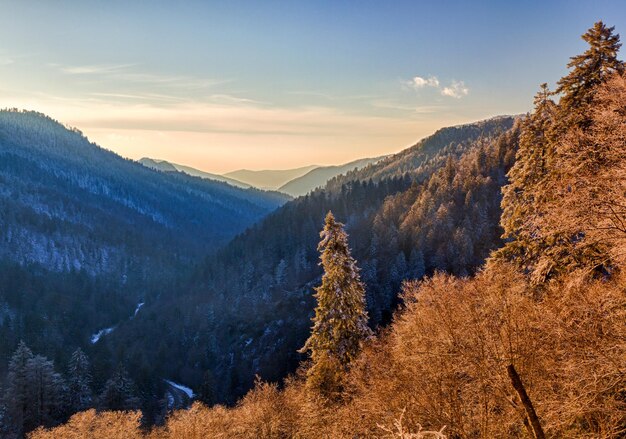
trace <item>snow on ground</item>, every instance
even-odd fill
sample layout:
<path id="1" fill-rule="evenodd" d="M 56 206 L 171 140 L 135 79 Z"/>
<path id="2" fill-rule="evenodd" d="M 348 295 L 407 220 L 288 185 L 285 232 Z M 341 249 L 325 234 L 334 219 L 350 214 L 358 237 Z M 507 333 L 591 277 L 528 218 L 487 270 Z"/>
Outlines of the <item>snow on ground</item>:
<path id="1" fill-rule="evenodd" d="M 166 383 L 175 388 L 185 393 L 190 399 L 195 397 L 195 395 L 192 389 L 188 387 L 181 385 L 169 380 L 164 380 Z"/>
<path id="2" fill-rule="evenodd" d="M 115 328 L 116 327 L 108 327 L 110 328 L 106 328 L 102 329 L 96 333 L 91 336 L 91 343 L 93 344 L 97 343 L 100 339 L 102 337 L 112 332 Z"/>
<path id="3" fill-rule="evenodd" d="M 142 303 L 138 303 L 138 304 L 134 312 L 133 318 L 135 316 L 136 316 L 139 311 L 144 304 L 144 302 L 140 302 Z"/>

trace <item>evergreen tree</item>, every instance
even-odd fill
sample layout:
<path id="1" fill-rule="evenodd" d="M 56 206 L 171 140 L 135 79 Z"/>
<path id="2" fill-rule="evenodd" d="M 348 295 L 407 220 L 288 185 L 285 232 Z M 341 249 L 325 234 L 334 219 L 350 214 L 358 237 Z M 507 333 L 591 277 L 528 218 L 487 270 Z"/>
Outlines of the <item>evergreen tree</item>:
<path id="1" fill-rule="evenodd" d="M 135 395 L 135 386 L 133 381 L 129 377 L 124 367 L 120 364 L 114 375 L 107 381 L 99 398 L 100 405 L 103 409 L 110 410 L 116 410 L 120 411 L 137 409 L 139 405 L 139 400 Z"/>
<path id="2" fill-rule="evenodd" d="M 518 149 L 515 163 L 508 173 L 509 184 L 503 188 L 501 224 L 504 230 L 503 236 L 508 242 L 496 253 L 497 257 L 513 260 L 526 269 L 530 263 L 535 262 L 543 250 L 547 247 L 547 243 L 539 241 L 537 228 L 533 220 L 537 215 L 540 208 L 541 187 L 553 166 L 555 157 L 555 148 L 550 136 L 556 113 L 556 105 L 550 97 L 548 86 L 544 82 L 534 100 L 534 110 L 522 123 Z"/>
<path id="3" fill-rule="evenodd" d="M 589 44 L 589 48 L 582 54 L 572 57 L 567 67 L 571 70 L 569 74 L 559 80 L 556 92 L 563 95 L 559 103 L 561 115 L 560 119 L 567 125 L 575 124 L 583 128 L 588 126 L 590 119 L 587 109 L 592 102 L 596 88 L 608 78 L 612 73 L 624 71 L 624 63 L 616 58 L 621 44 L 619 40 L 619 34 L 614 34 L 614 27 L 607 27 L 602 21 L 598 21 L 581 38 Z"/>
<path id="4" fill-rule="evenodd" d="M 534 283 L 540 283 L 557 273 L 588 265 L 597 265 L 602 258 L 602 251 L 593 245 L 585 245 L 580 230 L 561 231 L 547 222 L 554 217 L 550 213 L 559 198 L 559 193 L 568 194 L 572 187 L 562 187 L 562 169 L 571 169 L 572 153 L 562 146 L 571 143 L 571 139 L 578 137 L 591 128 L 594 98 L 601 85 L 610 78 L 613 73 L 624 71 L 624 64 L 616 58 L 620 47 L 619 36 L 601 22 L 598 22 L 581 37 L 590 45 L 583 54 L 572 57 L 568 67 L 572 71 L 559 81 L 557 91 L 562 96 L 557 106 L 549 98 L 550 94 L 545 83 L 535 100 L 535 111 L 524 121 L 516 163 L 508 174 L 510 182 L 503 190 L 501 223 L 504 229 L 504 237 L 510 240 L 495 256 L 515 261 L 529 273 Z M 586 155 L 585 151 L 577 151 L 575 155 Z"/>
<path id="5" fill-rule="evenodd" d="M 69 407 L 72 412 L 77 412 L 85 410 L 93 405 L 93 396 L 91 388 L 91 381 L 90 366 L 88 358 L 82 350 L 78 347 L 73 353 L 68 366 L 68 377 Z"/>
<path id="6" fill-rule="evenodd" d="M 351 361 L 355 359 L 359 352 L 363 341 L 372 334 L 367 324 L 368 317 L 366 311 L 365 290 L 359 276 L 359 271 L 349 249 L 347 237 L 342 224 L 336 221 L 332 213 L 328 212 L 318 248 L 321 252 L 321 264 L 324 270 L 321 286 L 317 287 L 315 295 L 317 302 L 311 335 L 300 352 L 311 351 L 312 365 L 307 374 L 307 386 L 328 397 L 335 397 L 341 389 L 341 381 L 343 373 Z"/>
<path id="7" fill-rule="evenodd" d="M 28 378 L 28 362 L 34 357 L 32 352 L 22 340 L 11 358 L 7 378 L 7 383 L 4 397 L 8 422 L 15 433 L 19 435 L 23 433 L 25 429 L 25 424 L 29 422 L 29 411 Z"/>
<path id="8" fill-rule="evenodd" d="M 64 395 L 65 385 L 60 374 L 55 372 L 53 362 L 42 356 L 38 355 L 28 360 L 27 365 L 28 393 L 28 419 L 25 423 L 25 427 L 27 431 L 42 425 L 49 426 L 61 421 L 64 414 Z"/>

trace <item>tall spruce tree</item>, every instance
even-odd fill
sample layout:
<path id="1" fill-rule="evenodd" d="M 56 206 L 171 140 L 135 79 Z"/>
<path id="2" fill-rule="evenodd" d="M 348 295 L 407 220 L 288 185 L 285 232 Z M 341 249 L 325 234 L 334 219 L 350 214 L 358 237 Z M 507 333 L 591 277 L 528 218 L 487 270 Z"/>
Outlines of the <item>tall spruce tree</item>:
<path id="1" fill-rule="evenodd" d="M 503 189 L 501 224 L 504 230 L 503 238 L 507 240 L 506 244 L 496 252 L 496 257 L 513 260 L 523 268 L 527 268 L 535 262 L 547 244 L 538 239 L 537 225 L 534 220 L 541 208 L 541 186 L 548 177 L 555 158 L 555 147 L 550 137 L 557 110 L 556 105 L 550 97 L 552 93 L 544 82 L 534 100 L 534 110 L 522 121 L 519 143 L 515 163 L 508 173 L 509 183 Z"/>
<path id="2" fill-rule="evenodd" d="M 10 424 L 9 430 L 20 436 L 25 430 L 25 424 L 29 423 L 29 393 L 28 363 L 34 356 L 32 352 L 22 340 L 10 360 L 4 399 L 6 408 L 7 423 Z"/>
<path id="3" fill-rule="evenodd" d="M 91 378 L 89 361 L 85 353 L 78 347 L 72 355 L 68 367 L 68 375 L 69 407 L 72 412 L 77 412 L 85 410 L 93 405 L 93 396 L 91 388 Z"/>
<path id="4" fill-rule="evenodd" d="M 26 430 L 31 430 L 41 425 L 46 426 L 50 426 L 61 421 L 65 413 L 65 384 L 60 374 L 55 371 L 53 362 L 40 355 L 36 355 L 27 362 L 28 396 L 28 410 L 29 416 L 25 426 Z"/>
<path id="5" fill-rule="evenodd" d="M 347 235 L 342 224 L 336 221 L 332 213 L 328 212 L 318 248 L 321 253 L 321 264 L 324 270 L 321 286 L 317 287 L 315 295 L 317 302 L 311 335 L 300 352 L 311 351 L 312 365 L 307 373 L 307 386 L 327 397 L 336 398 L 341 390 L 342 376 L 350 362 L 355 359 L 359 352 L 363 341 L 372 334 L 367 324 L 368 318 L 366 309 L 364 284 L 360 281 L 359 270 L 350 252 Z"/>
<path id="6" fill-rule="evenodd" d="M 567 66 L 570 70 L 569 74 L 559 80 L 556 92 L 562 95 L 559 105 L 560 111 L 560 119 L 566 126 L 574 124 L 584 129 L 589 125 L 591 119 L 587 108 L 591 105 L 597 87 L 615 72 L 623 73 L 624 67 L 623 62 L 617 59 L 617 54 L 621 45 L 619 35 L 614 33 L 614 27 L 608 27 L 601 21 L 597 21 L 581 38 L 590 46 L 584 53 L 571 58 Z"/>

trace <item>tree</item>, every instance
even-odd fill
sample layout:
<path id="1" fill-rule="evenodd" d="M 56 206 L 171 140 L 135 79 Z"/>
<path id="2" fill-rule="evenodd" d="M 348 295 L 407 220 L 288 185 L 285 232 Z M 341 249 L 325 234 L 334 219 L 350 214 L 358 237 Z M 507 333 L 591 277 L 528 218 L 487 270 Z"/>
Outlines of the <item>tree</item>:
<path id="1" fill-rule="evenodd" d="M 596 95 L 609 78 L 617 72 L 623 72 L 624 64 L 616 58 L 620 46 L 619 35 L 613 33 L 614 28 L 605 26 L 602 22 L 598 22 L 581 37 L 590 45 L 583 54 L 572 57 L 568 67 L 571 71 L 558 82 L 557 93 L 562 96 L 557 106 L 549 98 L 550 93 L 544 84 L 535 101 L 535 111 L 524 121 L 516 163 L 509 173 L 510 184 L 503 189 L 502 215 L 501 220 L 507 244 L 494 255 L 514 261 L 529 273 L 534 283 L 541 283 L 559 273 L 585 267 L 596 269 L 606 263 L 605 250 L 595 242 L 583 239 L 586 232 L 580 227 L 561 227 L 560 222 L 574 217 L 563 212 L 562 208 L 572 197 L 575 186 L 580 186 L 580 173 L 589 172 L 590 168 L 585 169 L 579 160 L 591 157 L 586 163 L 594 163 L 597 151 L 590 147 L 590 142 L 578 142 L 593 131 Z"/>
<path id="2" fill-rule="evenodd" d="M 599 267 L 606 269 L 616 265 L 624 266 L 626 243 L 626 152 L 626 74 L 615 74 L 598 89 L 589 113 L 591 122 L 586 131 L 573 126 L 558 145 L 560 161 L 557 178 L 550 189 L 555 194 L 543 219 L 542 228 L 553 235 L 559 233 L 569 236 L 576 236 L 576 247 L 588 257 L 584 264 L 591 269 Z"/>
<path id="3" fill-rule="evenodd" d="M 70 409 L 73 413 L 86 410 L 93 404 L 93 396 L 91 388 L 91 381 L 90 366 L 88 358 L 82 350 L 78 347 L 73 353 L 68 366 L 68 379 L 69 403 Z"/>
<path id="4" fill-rule="evenodd" d="M 315 295 L 317 302 L 311 335 L 299 353 L 310 351 L 313 364 L 307 373 L 307 386 L 327 397 L 336 397 L 341 388 L 341 378 L 347 367 L 357 356 L 365 339 L 371 336 L 371 331 L 367 325 L 368 317 L 366 310 L 364 286 L 360 279 L 358 267 L 350 252 L 347 235 L 342 224 L 336 221 L 332 213 L 328 212 L 318 249 L 321 253 L 321 264 L 324 270 L 321 286 L 317 287 Z"/>
<path id="5" fill-rule="evenodd" d="M 29 401 L 28 396 L 28 386 L 27 363 L 34 357 L 32 352 L 22 340 L 12 356 L 10 361 L 4 398 L 6 407 L 6 411 L 12 428 L 18 435 L 23 433 L 25 424 L 28 420 Z"/>
<path id="6" fill-rule="evenodd" d="M 29 415 L 28 420 L 25 424 L 27 431 L 41 425 L 50 426 L 60 421 L 64 413 L 64 393 L 65 385 L 60 374 L 55 372 L 53 362 L 42 356 L 37 355 L 27 361 L 28 397 L 29 405 L 28 409 Z"/>
<path id="7" fill-rule="evenodd" d="M 621 44 L 619 40 L 619 34 L 614 34 L 614 27 L 607 27 L 602 21 L 597 21 L 581 38 L 589 44 L 589 48 L 582 54 L 572 57 L 567 66 L 571 70 L 569 74 L 559 80 L 556 92 L 563 95 L 559 103 L 562 120 L 568 125 L 575 124 L 585 128 L 589 123 L 589 116 L 585 110 L 592 103 L 596 88 L 615 72 L 621 73 L 624 69 L 624 63 L 616 58 Z"/>
<path id="8" fill-rule="evenodd" d="M 113 376 L 106 383 L 100 397 L 100 404 L 103 409 L 110 410 L 132 410 L 138 408 L 139 404 L 139 400 L 135 395 L 134 383 L 129 377 L 124 367 L 120 364 Z"/>
<path id="9" fill-rule="evenodd" d="M 548 177 L 554 163 L 555 155 L 555 147 L 549 136 L 555 119 L 556 105 L 550 97 L 548 86 L 544 82 L 534 100 L 534 110 L 522 123 L 518 149 L 515 163 L 508 173 L 509 183 L 503 189 L 501 224 L 504 230 L 503 238 L 507 240 L 506 244 L 496 253 L 496 257 L 512 260 L 519 266 L 526 269 L 535 262 L 549 244 L 537 240 L 537 224 L 533 221 L 541 208 L 542 185 Z"/>

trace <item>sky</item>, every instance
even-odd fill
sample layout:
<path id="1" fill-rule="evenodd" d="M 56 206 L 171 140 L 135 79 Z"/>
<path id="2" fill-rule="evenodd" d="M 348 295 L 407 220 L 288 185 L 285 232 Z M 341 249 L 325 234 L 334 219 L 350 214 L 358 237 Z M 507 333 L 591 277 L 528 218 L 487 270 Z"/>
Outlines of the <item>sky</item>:
<path id="1" fill-rule="evenodd" d="M 152 157 L 188 165 L 210 172 L 222 173 L 238 169 L 282 169 L 313 164 L 333 164 L 398 152 L 442 127 L 475 121 L 502 114 L 517 114 L 529 111 L 539 83 L 553 84 L 566 73 L 568 58 L 586 49 L 580 35 L 599 19 L 626 35 L 626 2 L 622 1 L 398 1 L 174 1 L 61 1 L 0 0 L 0 108 L 17 108 L 40 111 L 85 133 L 93 141 L 128 158 Z"/>

